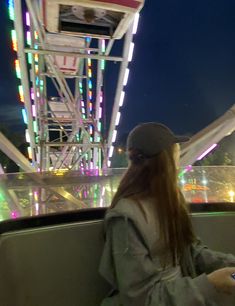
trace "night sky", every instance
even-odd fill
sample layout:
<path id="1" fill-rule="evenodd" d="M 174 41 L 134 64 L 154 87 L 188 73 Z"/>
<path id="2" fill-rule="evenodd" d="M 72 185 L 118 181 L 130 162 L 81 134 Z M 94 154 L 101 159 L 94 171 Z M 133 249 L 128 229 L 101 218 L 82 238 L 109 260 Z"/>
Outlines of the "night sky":
<path id="1" fill-rule="evenodd" d="M 130 73 L 119 131 L 119 135 L 128 131 L 139 122 L 150 121 L 159 121 L 165 123 L 177 133 L 193 134 L 206 126 L 231 107 L 235 102 L 235 0 L 199 0 L 195 1 L 183 0 L 147 0 L 141 15 L 138 32 L 134 39 L 135 45 L 133 60 L 130 66 Z M 13 66 L 13 60 L 15 56 L 10 46 L 10 33 L 11 25 L 7 15 L 6 1 L 2 0 L 0 5 L 0 37 L 1 41 L 0 50 L 0 122 L 9 125 L 13 129 L 24 129 L 17 92 L 17 82 Z M 110 80 L 110 86 L 106 80 L 106 87 L 114 86 Z"/>

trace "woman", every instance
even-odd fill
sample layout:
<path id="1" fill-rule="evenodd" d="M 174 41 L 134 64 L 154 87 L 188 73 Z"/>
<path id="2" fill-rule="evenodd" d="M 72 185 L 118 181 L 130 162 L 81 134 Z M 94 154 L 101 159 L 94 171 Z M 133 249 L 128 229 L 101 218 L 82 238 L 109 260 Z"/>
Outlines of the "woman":
<path id="1" fill-rule="evenodd" d="M 205 246 L 195 237 L 183 195 L 179 189 L 177 179 L 177 169 L 179 158 L 179 143 L 187 141 L 187 137 L 177 137 L 164 125 L 157 123 L 146 123 L 138 126 L 130 132 L 127 142 L 127 147 L 130 163 L 127 171 L 121 181 L 119 187 L 105 218 L 106 240 L 100 267 L 100 273 L 111 285 L 113 289 L 111 294 L 103 301 L 102 306 L 163 306 L 221 305 L 226 306 L 235 304 L 235 280 L 231 277 L 235 271 L 235 256 L 212 251 Z"/>

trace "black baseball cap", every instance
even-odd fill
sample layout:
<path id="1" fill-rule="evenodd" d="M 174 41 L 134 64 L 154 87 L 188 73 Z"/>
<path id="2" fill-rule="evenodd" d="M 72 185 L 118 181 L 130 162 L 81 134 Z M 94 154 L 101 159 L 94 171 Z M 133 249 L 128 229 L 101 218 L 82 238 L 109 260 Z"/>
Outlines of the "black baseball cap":
<path id="1" fill-rule="evenodd" d="M 170 147 L 172 145 L 176 143 L 189 142 L 190 138 L 186 136 L 179 136 L 174 134 L 168 127 L 163 124 L 154 122 L 148 122 L 141 124 L 137 125 L 129 134 L 127 140 L 127 150 L 134 149 L 140 151 L 143 155 L 147 157 L 151 157 Z"/>

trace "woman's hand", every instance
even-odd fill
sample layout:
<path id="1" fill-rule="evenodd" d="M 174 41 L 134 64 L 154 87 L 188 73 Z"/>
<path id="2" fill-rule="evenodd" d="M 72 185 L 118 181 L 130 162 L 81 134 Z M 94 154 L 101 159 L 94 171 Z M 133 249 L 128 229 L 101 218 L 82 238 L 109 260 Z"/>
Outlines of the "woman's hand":
<path id="1" fill-rule="evenodd" d="M 225 293 L 230 294 L 235 293 L 235 280 L 232 276 L 233 273 L 235 273 L 235 267 L 227 267 L 215 271 L 207 275 L 209 282 L 210 282 L 214 285 L 217 290 Z"/>

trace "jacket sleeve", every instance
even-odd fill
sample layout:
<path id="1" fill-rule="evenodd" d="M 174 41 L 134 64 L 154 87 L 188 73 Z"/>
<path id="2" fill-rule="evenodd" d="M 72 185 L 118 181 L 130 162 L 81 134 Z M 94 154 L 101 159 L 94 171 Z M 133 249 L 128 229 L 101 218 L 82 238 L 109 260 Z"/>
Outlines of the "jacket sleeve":
<path id="1" fill-rule="evenodd" d="M 122 306 L 128 306 L 132 305 L 139 306 L 180 306 L 184 305 L 199 306 L 220 305 L 215 302 L 215 298 L 217 294 L 216 290 L 208 281 L 206 274 L 203 274 L 193 279 L 189 277 L 183 277 L 173 281 L 167 282 L 161 281 L 161 274 L 158 267 L 154 263 L 150 257 L 147 249 L 144 244 L 138 231 L 130 220 L 121 218 L 113 218 L 109 228 L 111 231 L 113 261 L 115 270 L 117 285 L 119 292 Z"/>
<path id="2" fill-rule="evenodd" d="M 191 252 L 195 267 L 196 271 L 198 274 L 203 273 L 203 272 L 208 274 L 218 269 L 225 267 L 235 267 L 235 256 L 231 254 L 227 254 L 211 250 L 207 246 L 202 243 L 200 239 L 196 239 L 198 240 L 191 246 Z"/>

